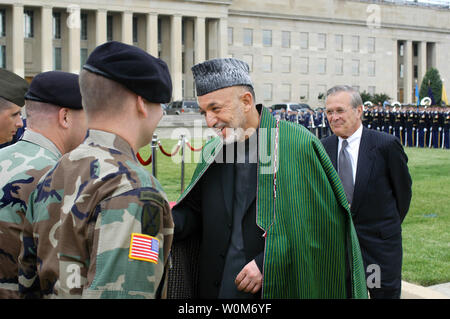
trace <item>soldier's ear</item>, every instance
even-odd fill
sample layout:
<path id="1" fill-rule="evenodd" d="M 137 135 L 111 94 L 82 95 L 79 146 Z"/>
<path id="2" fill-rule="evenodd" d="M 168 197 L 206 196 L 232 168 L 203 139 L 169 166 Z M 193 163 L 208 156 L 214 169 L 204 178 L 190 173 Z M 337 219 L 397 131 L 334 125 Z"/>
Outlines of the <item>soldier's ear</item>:
<path id="1" fill-rule="evenodd" d="M 138 115 L 143 116 L 144 118 L 148 117 L 148 111 L 146 106 L 145 101 L 141 96 L 137 96 L 136 103 L 136 108 Z"/>
<path id="2" fill-rule="evenodd" d="M 69 128 L 69 110 L 66 108 L 60 108 L 59 112 L 58 113 L 58 121 L 60 125 L 64 128 Z"/>

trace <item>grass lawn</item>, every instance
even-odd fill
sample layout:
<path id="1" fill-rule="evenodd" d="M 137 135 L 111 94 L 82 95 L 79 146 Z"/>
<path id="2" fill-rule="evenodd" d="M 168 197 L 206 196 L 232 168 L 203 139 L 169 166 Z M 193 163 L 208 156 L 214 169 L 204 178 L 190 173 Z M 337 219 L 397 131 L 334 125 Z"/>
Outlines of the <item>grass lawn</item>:
<path id="1" fill-rule="evenodd" d="M 409 158 L 409 167 L 413 182 L 413 194 L 410 209 L 403 223 L 403 280 L 409 282 L 427 286 L 446 282 L 450 282 L 450 150 L 406 148 L 406 152 Z M 157 157 L 157 177 L 165 190 L 170 201 L 176 201 L 180 194 L 181 168 L 181 157 L 179 151 L 175 157 L 167 157 L 158 150 Z M 193 152 L 186 146 L 185 187 L 187 187 L 196 166 L 196 157 L 198 161 L 199 152 Z M 166 152 L 173 152 L 178 140 L 162 139 L 161 144 Z M 151 151 L 149 145 L 139 151 L 145 161 L 149 156 Z M 190 141 L 195 148 L 201 147 L 202 140 Z M 151 163 L 147 168 L 151 172 Z"/>
<path id="2" fill-rule="evenodd" d="M 450 282 L 450 150 L 405 148 L 409 159 L 408 164 L 413 181 L 411 206 L 402 226 L 404 256 L 403 261 L 403 279 L 408 282 L 416 283 L 426 286 Z"/>

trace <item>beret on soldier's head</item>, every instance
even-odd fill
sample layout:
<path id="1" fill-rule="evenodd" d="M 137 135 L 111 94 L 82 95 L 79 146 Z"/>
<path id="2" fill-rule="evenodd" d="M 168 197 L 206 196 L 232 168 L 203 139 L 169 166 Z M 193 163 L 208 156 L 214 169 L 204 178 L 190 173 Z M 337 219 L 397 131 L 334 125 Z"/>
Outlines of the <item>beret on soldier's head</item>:
<path id="1" fill-rule="evenodd" d="M 1 97 L 21 107 L 25 104 L 24 96 L 29 86 L 27 81 L 14 73 L 9 71 L 5 69 L 0 69 L 0 97 Z"/>
<path id="2" fill-rule="evenodd" d="M 166 103 L 170 102 L 172 95 L 172 83 L 170 74 L 166 63 L 158 58 L 154 57 L 141 49 L 137 47 L 114 41 L 110 41 L 97 47 L 89 56 L 83 68 L 89 71 L 103 76 L 121 84 L 138 95 L 153 103 Z"/>
<path id="3" fill-rule="evenodd" d="M 78 110 L 82 110 L 82 102 L 79 84 L 79 76 L 76 74 L 59 71 L 49 71 L 38 74 L 34 77 L 26 94 L 24 99 L 52 104 L 56 106 Z"/>
<path id="4" fill-rule="evenodd" d="M 197 97 L 220 89 L 233 86 L 249 86 L 253 88 L 253 85 L 249 73 L 249 65 L 243 61 L 232 58 L 223 58 L 219 59 L 213 59 L 197 64 L 192 67 L 192 70 L 196 86 Z"/>

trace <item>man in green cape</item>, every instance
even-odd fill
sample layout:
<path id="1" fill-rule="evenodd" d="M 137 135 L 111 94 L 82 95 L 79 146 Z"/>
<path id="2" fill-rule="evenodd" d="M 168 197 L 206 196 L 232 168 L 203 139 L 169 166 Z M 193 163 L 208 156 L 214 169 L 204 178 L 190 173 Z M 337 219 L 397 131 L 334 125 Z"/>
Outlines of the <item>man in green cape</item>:
<path id="1" fill-rule="evenodd" d="M 211 60 L 195 65 L 192 69 L 194 76 L 200 108 L 208 126 L 215 129 L 219 135 L 204 146 L 201 157 L 191 182 L 172 209 L 175 226 L 174 243 L 172 251 L 173 266 L 169 273 L 169 297 L 180 298 L 367 298 L 364 270 L 359 246 L 346 198 L 338 176 L 319 140 L 300 125 L 276 120 L 262 105 L 254 105 L 255 97 L 247 63 L 228 58 Z"/>

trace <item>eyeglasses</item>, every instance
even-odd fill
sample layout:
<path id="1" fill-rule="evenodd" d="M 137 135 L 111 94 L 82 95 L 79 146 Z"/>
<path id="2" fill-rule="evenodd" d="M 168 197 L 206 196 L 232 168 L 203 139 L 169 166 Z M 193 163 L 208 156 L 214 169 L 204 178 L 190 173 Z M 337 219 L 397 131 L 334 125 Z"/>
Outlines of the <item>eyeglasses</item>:
<path id="1" fill-rule="evenodd" d="M 326 109 L 326 114 L 328 117 L 332 117 L 331 116 L 336 114 L 337 115 L 342 115 L 347 112 L 347 109 L 339 109 L 335 111 L 327 110 Z"/>

